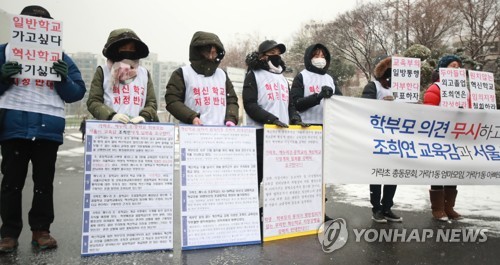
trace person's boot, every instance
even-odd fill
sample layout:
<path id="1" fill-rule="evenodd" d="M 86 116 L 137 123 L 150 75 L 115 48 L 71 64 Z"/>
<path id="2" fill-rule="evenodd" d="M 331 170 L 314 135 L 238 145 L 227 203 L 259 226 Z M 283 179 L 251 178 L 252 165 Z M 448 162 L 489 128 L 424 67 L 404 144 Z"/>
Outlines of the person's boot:
<path id="1" fill-rule="evenodd" d="M 18 246 L 18 241 L 16 238 L 10 237 L 5 237 L 0 240 L 0 253 L 8 253 L 12 252 L 16 250 Z"/>
<path id="2" fill-rule="evenodd" d="M 384 216 L 381 210 L 372 210 L 373 213 L 371 218 L 374 222 L 381 223 L 387 223 L 387 221 Z"/>
<path id="3" fill-rule="evenodd" d="M 445 187 L 444 192 L 444 210 L 449 219 L 462 219 L 461 215 L 454 210 L 455 202 L 458 190 L 454 189 L 446 189 Z"/>
<path id="4" fill-rule="evenodd" d="M 56 248 L 57 246 L 57 241 L 52 237 L 48 231 L 32 231 L 32 245 L 39 248 L 43 250 L 46 249 Z"/>
<path id="5" fill-rule="evenodd" d="M 435 219 L 441 221 L 448 221 L 448 217 L 444 210 L 444 190 L 431 190 L 433 189 L 429 190 L 431 204 L 432 214 Z"/>

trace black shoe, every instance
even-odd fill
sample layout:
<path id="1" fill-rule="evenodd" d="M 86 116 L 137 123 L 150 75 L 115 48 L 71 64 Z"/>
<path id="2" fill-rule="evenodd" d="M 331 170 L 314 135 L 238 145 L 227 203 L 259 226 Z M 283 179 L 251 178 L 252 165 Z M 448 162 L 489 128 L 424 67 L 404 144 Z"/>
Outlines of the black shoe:
<path id="1" fill-rule="evenodd" d="M 384 216 L 381 211 L 375 211 L 372 216 L 371 219 L 376 222 L 379 223 L 387 223 L 387 221 L 385 217 Z"/>
<path id="2" fill-rule="evenodd" d="M 403 220 L 403 218 L 394 214 L 391 210 L 386 210 L 388 211 L 383 212 L 383 215 L 386 220 L 394 222 L 402 222 Z"/>

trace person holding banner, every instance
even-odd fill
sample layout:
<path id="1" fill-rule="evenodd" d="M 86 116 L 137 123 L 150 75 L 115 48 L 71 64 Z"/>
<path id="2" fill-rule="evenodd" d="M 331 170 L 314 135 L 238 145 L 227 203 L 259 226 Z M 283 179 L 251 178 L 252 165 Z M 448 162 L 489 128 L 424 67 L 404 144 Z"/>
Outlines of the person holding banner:
<path id="1" fill-rule="evenodd" d="M 456 185 L 445 186 L 431 185 L 429 192 L 433 218 L 440 221 L 447 221 L 450 219 L 460 219 L 461 215 L 454 210 L 457 193 L 458 193 Z M 440 106 L 441 100 L 441 94 L 439 84 L 439 68 L 458 68 L 462 67 L 462 61 L 457 55 L 448 55 L 441 57 L 433 75 L 434 83 L 425 91 L 423 103 L 429 105 Z"/>
<path id="2" fill-rule="evenodd" d="M 165 97 L 167 111 L 182 123 L 197 125 L 217 125 L 234 126 L 238 124 L 239 112 L 238 99 L 234 89 L 233 85 L 226 72 L 218 67 L 225 55 L 225 50 L 223 45 L 218 36 L 212 33 L 199 31 L 194 33 L 190 44 L 189 55 L 190 65 L 179 68 L 173 72 L 167 85 Z"/>
<path id="3" fill-rule="evenodd" d="M 381 56 L 376 59 L 374 71 L 374 80 L 369 82 L 364 88 L 362 94 L 362 98 L 392 101 L 394 100 L 391 90 L 392 58 L 387 56 Z M 382 185 L 370 185 L 370 201 L 372 205 L 372 220 L 379 223 L 387 223 L 387 221 L 398 222 L 402 222 L 403 218 L 393 213 L 391 209 L 393 205 L 393 200 L 397 186 L 395 185 L 384 185 L 382 195 Z"/>
<path id="4" fill-rule="evenodd" d="M 22 192 L 27 175 L 29 164 L 32 164 L 32 176 L 34 185 L 32 205 L 28 215 L 28 222 L 32 232 L 32 245 L 42 250 L 57 247 L 57 241 L 50 235 L 50 226 L 54 220 L 53 185 L 58 148 L 63 142 L 63 136 L 65 125 L 65 104 L 79 101 L 84 97 L 86 90 L 80 71 L 68 54 L 62 53 L 62 59 L 53 63 L 52 69 L 60 77 L 60 81 L 15 78 L 15 74 L 21 74 L 24 66 L 14 61 L 9 44 L 1 44 L 0 49 L 0 107 L 3 111 L 3 117 L 1 122 L 0 139 L 2 160 L 1 169 L 3 176 L 0 192 L 0 215 L 2 219 L 2 225 L 0 229 L 0 253 L 6 253 L 16 251 L 18 244 L 18 239 L 23 228 L 22 211 Z M 21 11 L 21 15 L 40 18 L 34 22 L 51 20 L 52 18 L 46 9 L 40 6 L 27 6 Z"/>
<path id="5" fill-rule="evenodd" d="M 122 28 L 111 31 L 102 51 L 103 55 L 107 58 L 106 64 L 97 67 L 92 81 L 87 104 L 88 111 L 98 120 L 110 120 L 125 123 L 159 122 L 157 112 L 157 101 L 153 85 L 152 77 L 147 69 L 140 65 L 140 59 L 147 57 L 149 53 L 148 46 L 139 38 L 135 32 L 127 28 Z"/>

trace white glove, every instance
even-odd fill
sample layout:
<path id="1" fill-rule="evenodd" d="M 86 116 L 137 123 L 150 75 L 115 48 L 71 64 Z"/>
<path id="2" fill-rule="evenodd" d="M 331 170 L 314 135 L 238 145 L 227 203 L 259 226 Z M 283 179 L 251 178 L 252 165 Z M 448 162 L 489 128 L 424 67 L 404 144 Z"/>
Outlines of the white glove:
<path id="1" fill-rule="evenodd" d="M 130 120 L 128 116 L 124 114 L 118 113 L 113 116 L 112 121 L 117 121 L 125 124 L 129 122 Z"/>
<path id="2" fill-rule="evenodd" d="M 129 121 L 134 124 L 140 123 L 144 123 L 145 122 L 145 118 L 142 117 L 142 116 L 138 116 L 133 118 Z"/>

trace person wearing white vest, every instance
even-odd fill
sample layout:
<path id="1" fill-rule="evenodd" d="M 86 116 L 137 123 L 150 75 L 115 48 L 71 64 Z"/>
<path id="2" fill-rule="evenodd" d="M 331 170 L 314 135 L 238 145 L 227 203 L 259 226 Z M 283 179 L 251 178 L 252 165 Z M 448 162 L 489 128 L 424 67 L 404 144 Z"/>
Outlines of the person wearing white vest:
<path id="1" fill-rule="evenodd" d="M 279 127 L 287 128 L 289 124 L 295 125 L 308 126 L 302 122 L 301 118 L 289 96 L 289 86 L 288 81 L 283 74 L 286 68 L 284 61 L 281 59 L 281 55 L 286 51 L 285 45 L 272 40 L 265 40 L 259 45 L 258 50 L 247 55 L 245 61 L 248 67 L 244 82 L 242 95 L 244 107 L 247 115 L 247 125 L 253 126 L 257 127 L 256 134 L 257 168 L 259 193 L 263 177 L 263 164 L 264 124 L 273 124 Z M 261 218 L 261 237 L 263 232 L 262 220 L 263 216 L 263 209 L 261 206 L 259 210 Z"/>
<path id="2" fill-rule="evenodd" d="M 139 38 L 135 32 L 127 28 L 122 28 L 111 31 L 102 52 L 107 59 L 106 65 L 98 66 L 93 78 L 87 103 L 88 110 L 97 120 L 110 120 L 125 123 L 159 122 L 157 112 L 157 101 L 151 76 L 148 70 L 144 67 L 140 65 L 140 59 L 147 57 L 149 53 L 148 46 Z"/>
<path id="3" fill-rule="evenodd" d="M 225 54 L 224 46 L 216 34 L 199 31 L 194 33 L 190 44 L 189 55 L 190 65 L 179 68 L 173 72 L 166 87 L 166 91 L 165 98 L 167 111 L 182 123 L 197 125 L 217 125 L 234 126 L 238 124 L 239 112 L 238 100 L 233 85 L 226 72 L 218 67 Z"/>
<path id="4" fill-rule="evenodd" d="M 23 78 L 14 78 L 14 76 L 25 68 L 21 63 L 16 62 L 9 44 L 2 44 L 0 48 L 0 139 L 2 160 L 1 171 L 3 175 L 0 192 L 0 214 L 2 221 L 2 225 L 0 229 L 0 253 L 12 252 L 16 250 L 23 226 L 22 213 L 22 193 L 27 175 L 29 165 L 32 164 L 33 194 L 32 204 L 28 216 L 28 221 L 32 234 L 32 245 L 41 250 L 57 247 L 57 241 L 50 235 L 50 227 L 54 220 L 53 187 L 58 148 L 63 142 L 63 135 L 65 127 L 65 104 L 79 101 L 84 97 L 86 90 L 85 85 L 78 67 L 67 54 L 63 53 L 61 60 L 53 62 L 52 68 L 61 77 L 61 81 Z M 52 19 L 49 13 L 44 7 L 32 5 L 26 7 L 21 11 L 21 15 Z"/>
<path id="5" fill-rule="evenodd" d="M 394 100 L 391 90 L 391 86 L 392 58 L 385 55 L 377 57 L 375 61 L 374 75 L 374 80 L 369 82 L 364 88 L 362 94 L 362 98 L 392 101 Z M 372 220 L 378 223 L 387 223 L 387 221 L 398 222 L 402 222 L 402 218 L 394 214 L 391 209 L 394 203 L 393 200 L 397 186 L 395 185 L 384 185 L 383 190 L 383 196 L 381 199 L 382 193 L 382 185 L 378 184 L 370 185 L 370 201 L 372 205 Z"/>
<path id="6" fill-rule="evenodd" d="M 301 118 L 289 96 L 289 85 L 288 81 L 283 74 L 286 68 L 284 61 L 281 59 L 281 55 L 286 51 L 285 45 L 272 40 L 265 40 L 259 45 L 258 50 L 247 55 L 246 62 L 248 69 L 244 82 L 242 95 L 244 107 L 247 115 L 247 125 L 257 127 L 256 135 L 257 147 L 258 181 L 259 186 L 263 178 L 263 124 L 272 124 L 286 128 L 289 124 L 294 125 L 309 126 L 302 122 Z"/>
<path id="7" fill-rule="evenodd" d="M 323 103 L 325 98 L 329 98 L 333 95 L 343 95 L 335 85 L 334 79 L 327 72 L 329 68 L 331 60 L 331 55 L 325 45 L 318 43 L 309 46 L 305 51 L 304 58 L 304 63 L 305 69 L 296 75 L 292 83 L 290 94 L 297 110 L 299 111 L 303 122 L 318 125 L 323 125 Z"/>
<path id="8" fill-rule="evenodd" d="M 315 125 L 323 125 L 323 99 L 327 99 L 334 95 L 343 95 L 335 85 L 334 79 L 327 72 L 329 68 L 331 60 L 331 56 L 327 47 L 319 43 L 315 43 L 306 48 L 304 55 L 304 63 L 305 69 L 296 75 L 292 83 L 290 94 L 296 108 L 300 113 L 303 122 Z M 325 214 L 325 222 L 333 219 Z"/>

